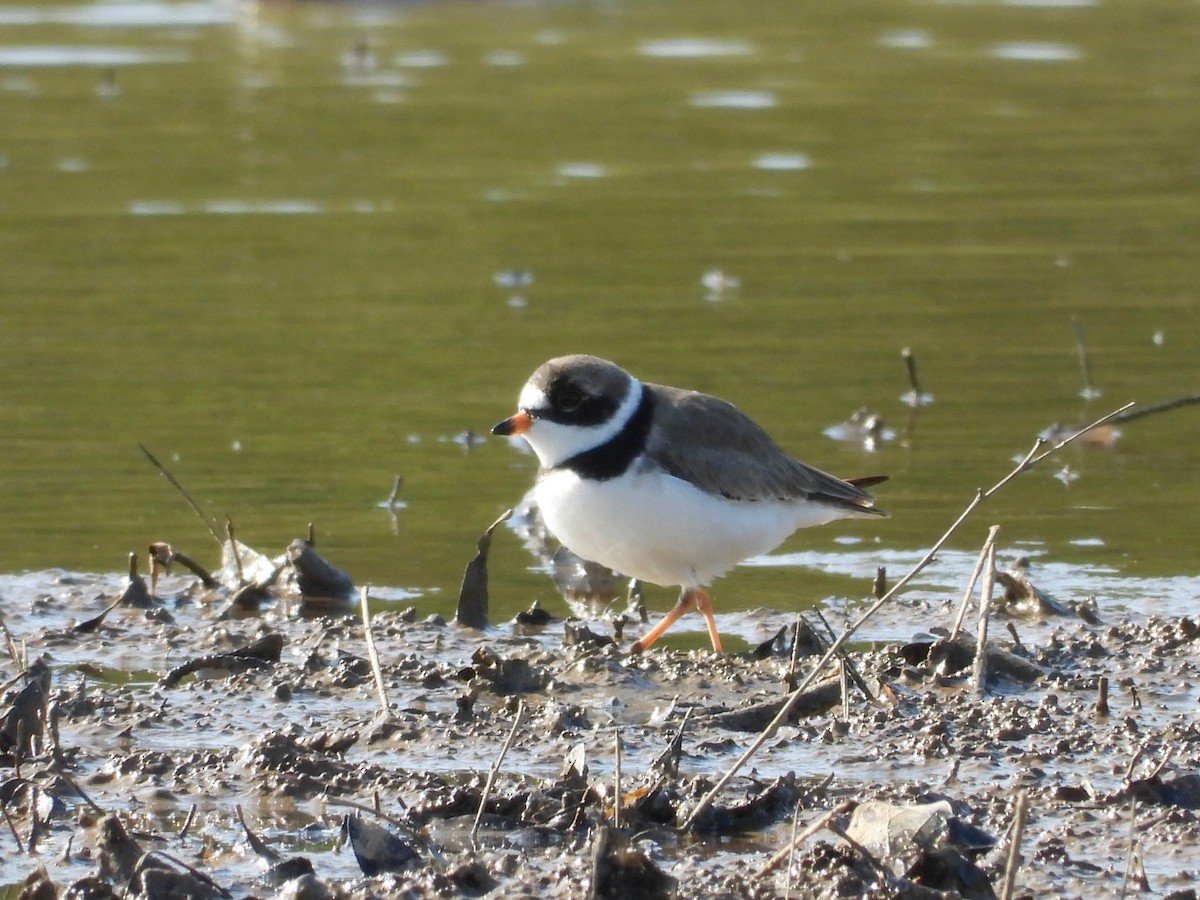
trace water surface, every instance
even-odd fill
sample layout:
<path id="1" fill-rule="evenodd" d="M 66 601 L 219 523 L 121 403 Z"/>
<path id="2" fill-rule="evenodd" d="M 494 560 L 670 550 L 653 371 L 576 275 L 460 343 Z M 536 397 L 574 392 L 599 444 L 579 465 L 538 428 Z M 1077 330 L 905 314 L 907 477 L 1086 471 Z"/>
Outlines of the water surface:
<path id="1" fill-rule="evenodd" d="M 719 609 L 795 608 L 831 597 L 863 597 L 876 562 L 897 574 L 1050 423 L 1080 423 L 1131 400 L 1147 403 L 1197 391 L 1197 139 L 1200 134 L 1200 12 L 1193 3 L 1128 4 L 867 2 L 847 16 L 838 5 L 692 2 L 521 5 L 461 3 L 389 7 L 184 3 L 0 4 L 0 499 L 1 569 L 121 570 L 126 553 L 161 539 L 216 565 L 216 542 L 136 448 L 151 447 L 215 520 L 232 515 L 241 539 L 274 552 L 315 522 L 322 550 L 360 582 L 413 590 L 422 609 L 447 614 L 477 534 L 530 485 L 534 462 L 501 440 L 466 441 L 509 413 L 524 377 L 544 358 L 574 350 L 610 356 L 645 378 L 717 392 L 743 406 L 799 457 L 843 475 L 891 473 L 878 496 L 893 518 L 803 532 L 780 549 L 794 564 L 743 567 L 716 588 Z M 946 594 L 959 590 L 988 523 L 1001 523 L 1004 558 L 1032 552 L 1051 572 L 1102 573 L 1100 604 L 1192 610 L 1199 594 L 1194 547 L 1200 413 L 1195 407 L 1125 425 L 1114 448 L 1073 447 L 999 494 L 953 542 L 963 562 L 934 570 Z M 555 592 L 513 537 L 499 537 L 491 566 L 496 619 Z M 871 451 L 822 433 L 866 405 L 895 433 Z M 900 350 L 911 346 L 933 404 L 910 410 Z M 1098 399 L 1084 400 L 1071 319 L 1084 323 Z M 406 505 L 393 516 L 376 506 L 399 473 Z"/>

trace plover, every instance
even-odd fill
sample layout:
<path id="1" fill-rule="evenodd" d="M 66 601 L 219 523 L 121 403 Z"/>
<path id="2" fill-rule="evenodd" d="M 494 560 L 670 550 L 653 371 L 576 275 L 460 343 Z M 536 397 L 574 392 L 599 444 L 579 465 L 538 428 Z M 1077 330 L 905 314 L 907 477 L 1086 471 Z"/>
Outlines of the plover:
<path id="1" fill-rule="evenodd" d="M 644 651 L 690 608 L 704 615 L 713 649 L 722 649 L 706 585 L 740 561 L 771 551 L 798 528 L 824 524 L 840 518 L 884 516 L 864 487 L 882 481 L 883 477 L 842 480 L 791 458 L 756 423 L 730 403 L 707 394 L 640 381 L 611 361 L 588 355 L 572 355 L 548 360 L 533 373 L 519 395 L 517 413 L 493 427 L 493 434 L 524 436 L 541 464 L 533 495 L 550 533 L 576 554 L 627 576 L 660 585 L 681 587 L 680 599 L 662 621 L 633 644 L 632 652 Z"/>

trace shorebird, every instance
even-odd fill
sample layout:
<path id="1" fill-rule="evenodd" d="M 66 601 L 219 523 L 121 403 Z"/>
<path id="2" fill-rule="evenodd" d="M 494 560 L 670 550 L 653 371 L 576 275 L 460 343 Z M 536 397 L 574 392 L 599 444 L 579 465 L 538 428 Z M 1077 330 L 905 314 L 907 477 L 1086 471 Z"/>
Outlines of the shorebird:
<path id="1" fill-rule="evenodd" d="M 574 553 L 636 579 L 682 589 L 677 603 L 655 627 L 634 643 L 630 652 L 646 651 L 681 615 L 694 607 L 704 617 L 714 651 L 722 648 L 706 586 L 738 562 L 771 551 L 797 529 L 844 518 L 884 516 L 864 489 L 885 477 L 843 480 L 791 458 L 756 423 L 729 402 L 703 393 L 639 381 L 613 362 L 593 356 L 573 355 L 548 360 L 533 373 L 519 395 L 517 412 L 492 428 L 495 435 L 522 435 L 537 456 L 541 467 L 533 494 L 549 531 Z"/>

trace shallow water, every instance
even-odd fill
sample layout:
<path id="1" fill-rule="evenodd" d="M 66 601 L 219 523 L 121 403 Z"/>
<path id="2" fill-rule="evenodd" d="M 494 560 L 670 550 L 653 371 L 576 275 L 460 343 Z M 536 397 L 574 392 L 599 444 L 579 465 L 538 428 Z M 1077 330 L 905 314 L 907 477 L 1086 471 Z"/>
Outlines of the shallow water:
<path id="1" fill-rule="evenodd" d="M 861 597 L 878 563 L 896 576 L 1052 422 L 1080 423 L 1131 400 L 1147 403 L 1197 391 L 1195 140 L 1200 112 L 1199 9 L 1181 1 L 1141 7 L 1085 3 L 866 3 L 852 15 L 780 2 L 741 9 L 709 1 L 644 4 L 357 6 L 166 3 L 0 4 L 0 455 L 1 570 L 121 571 L 125 553 L 160 539 L 215 565 L 216 549 L 199 520 L 136 450 L 145 442 L 216 521 L 232 515 L 242 540 L 274 553 L 314 521 L 324 553 L 360 582 L 411 590 L 421 610 L 448 613 L 477 534 L 528 487 L 534 464 L 505 442 L 455 440 L 507 416 L 524 377 L 545 357 L 577 349 L 611 356 L 648 379 L 697 387 L 734 399 L 800 457 L 841 474 L 891 473 L 878 495 L 890 521 L 829 527 L 794 537 L 768 566 L 744 567 L 716 586 L 719 609 L 796 608 L 830 597 Z M 1196 406 L 1127 424 L 1115 448 L 1072 447 L 994 498 L 953 543 L 969 558 L 993 521 L 1009 556 L 1035 551 L 1045 565 L 1104 576 L 1126 603 L 1168 611 L 1195 606 Z M 534 599 L 558 603 L 547 579 L 508 535 L 497 539 L 491 568 L 493 615 L 502 620 Z M 895 435 L 871 452 L 823 434 L 863 405 L 878 411 Z M 912 346 L 931 404 L 914 411 L 903 404 L 902 347 Z M 1085 327 L 1098 399 L 1086 400 L 1071 327 L 1076 315 Z M 404 509 L 376 507 L 402 472 Z"/>

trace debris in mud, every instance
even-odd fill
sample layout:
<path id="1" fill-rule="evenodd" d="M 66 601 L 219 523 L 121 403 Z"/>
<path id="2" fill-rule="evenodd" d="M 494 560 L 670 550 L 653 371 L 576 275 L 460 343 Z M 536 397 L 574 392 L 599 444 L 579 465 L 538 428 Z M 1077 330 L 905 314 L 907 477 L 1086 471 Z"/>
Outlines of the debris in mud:
<path id="1" fill-rule="evenodd" d="M 488 585 L 487 560 L 493 534 L 496 528 L 513 514 L 511 509 L 506 511 L 492 523 L 478 539 L 476 555 L 466 566 L 460 588 L 455 620 L 458 624 L 468 628 L 483 629 L 488 626 Z"/>
<path id="2" fill-rule="evenodd" d="M 1148 880 L 1161 893 L 1187 888 L 1173 873 L 1200 867 L 1191 839 L 1200 805 L 1200 725 L 1196 723 L 1200 630 L 1191 618 L 1104 624 L 1061 616 L 1023 621 L 1021 641 L 989 640 L 989 691 L 981 696 L 956 676 L 975 649 L 967 632 L 847 648 L 771 736 L 753 765 L 687 830 L 680 830 L 699 799 L 782 707 L 793 673 L 806 673 L 828 641 L 821 628 L 780 615 L 766 655 L 656 652 L 633 658 L 606 641 L 562 644 L 559 632 L 515 625 L 480 648 L 477 635 L 407 611 L 378 612 L 371 620 L 389 707 L 388 729 L 375 730 L 379 709 L 361 623 L 349 617 L 303 617 L 271 604 L 250 620 L 222 620 L 187 571 L 164 576 L 158 589 L 175 603 L 171 622 L 111 601 L 122 591 L 53 584 L 42 591 L 54 601 L 33 617 L 10 589 L 6 627 L 34 660 L 26 666 L 11 653 L 0 662 L 7 686 L 0 711 L 0 802 L 25 851 L 0 855 L 5 883 L 29 882 L 26 896 L 116 896 L 316 896 L 363 900 L 370 896 L 696 896 L 830 898 L 837 896 L 999 895 L 1004 868 L 994 836 L 1008 832 L 1015 788 L 1028 793 L 1031 830 L 1023 843 L 1018 888 L 1033 896 L 1116 892 L 1124 875 L 1132 806 Z M 766 874 L 755 874 L 804 826 L 831 816 Z M 872 806 L 887 811 L 884 841 L 863 834 L 860 820 Z M 1096 713 L 1099 680 L 1111 682 L 1107 716 Z M 107 618 L 90 632 L 70 629 L 107 607 Z M 255 832 L 244 826 L 238 806 L 253 810 Z M 613 730 L 620 732 L 620 775 L 615 772 Z M 838 671 L 856 671 L 868 694 Z M 905 815 L 921 818 L 913 828 L 896 829 Z"/>

